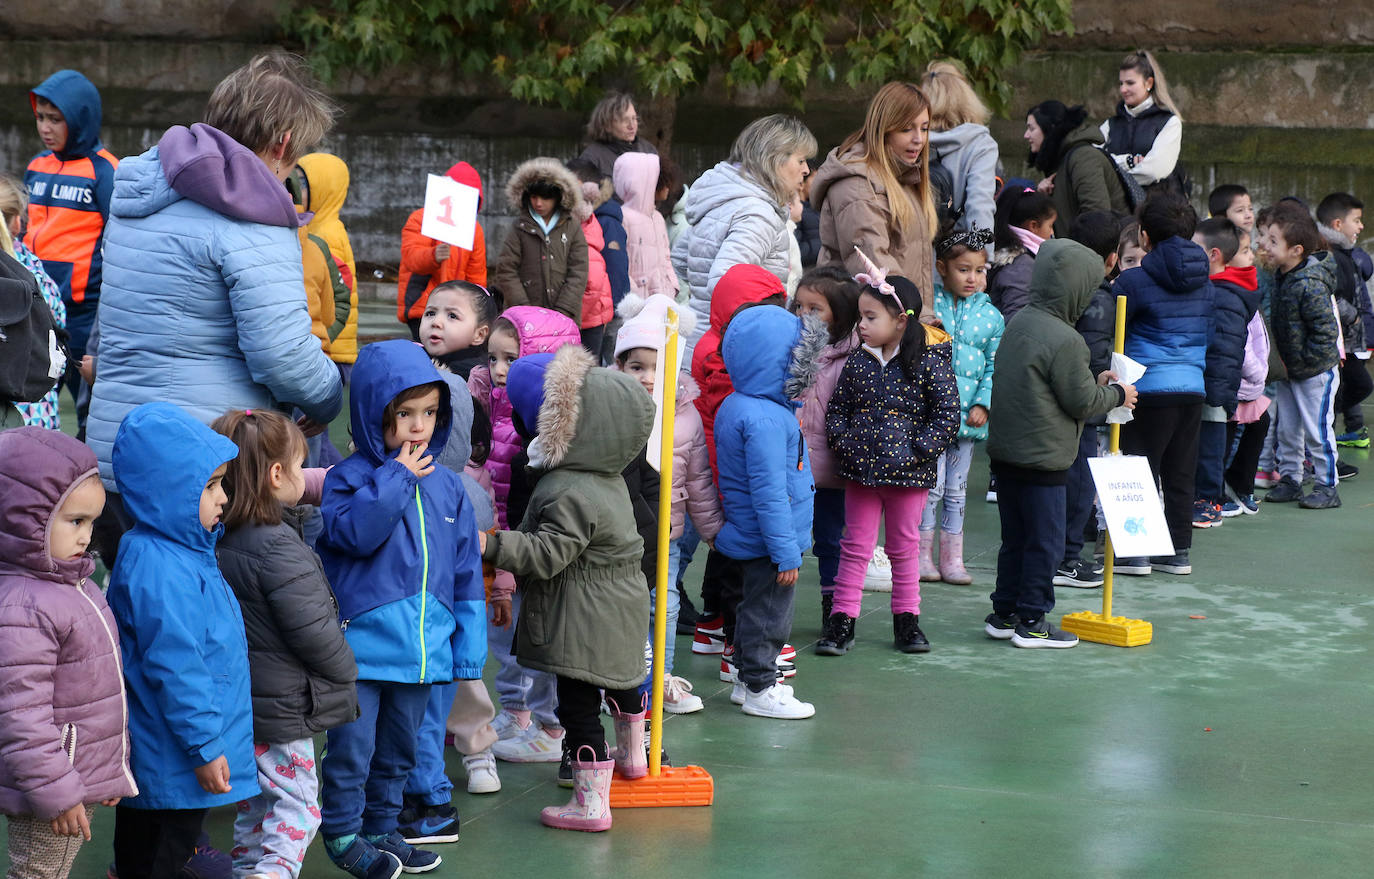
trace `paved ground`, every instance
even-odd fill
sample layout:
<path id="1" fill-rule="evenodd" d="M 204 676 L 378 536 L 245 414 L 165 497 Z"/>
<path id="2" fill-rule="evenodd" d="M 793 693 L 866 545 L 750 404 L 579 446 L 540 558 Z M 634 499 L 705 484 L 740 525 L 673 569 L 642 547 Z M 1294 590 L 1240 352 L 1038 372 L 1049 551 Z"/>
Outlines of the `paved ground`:
<path id="1" fill-rule="evenodd" d="M 808 649 L 820 630 L 816 573 L 810 562 L 800 578 L 793 641 L 799 647 L 797 693 L 817 704 L 817 718 L 802 722 L 762 721 L 739 714 L 710 662 L 679 642 L 679 673 L 694 681 L 707 709 L 666 722 L 667 747 L 676 761 L 705 765 L 716 779 L 716 804 L 708 809 L 618 810 L 611 832 L 588 836 L 541 828 L 538 808 L 567 798 L 554 784 L 554 766 L 501 766 L 504 791 L 480 798 L 462 793 L 461 765 L 450 753 L 463 825 L 463 842 L 442 848 L 445 862 L 433 875 L 836 877 L 1111 877 L 1295 875 L 1342 877 L 1367 875 L 1374 830 L 1369 764 L 1371 582 L 1369 578 L 1374 471 L 1342 485 L 1343 509 L 1321 513 L 1277 506 L 1196 535 L 1192 577 L 1122 578 L 1115 610 L 1154 623 L 1154 644 L 1128 650 L 1084 643 L 1070 651 L 1024 651 L 982 636 L 997 541 L 997 508 L 974 498 L 967 528 L 974 587 L 927 584 L 922 619 L 935 651 L 914 658 L 891 651 L 889 615 L 880 595 L 867 594 L 857 648 L 845 658 L 815 658 Z M 94 879 L 109 859 L 112 813 L 101 809 L 74 876 Z M 1060 611 L 1101 608 L 1097 591 L 1060 590 Z M 316 844 L 304 865 L 306 877 L 338 876 Z M 227 847 L 231 814 L 221 810 L 210 824 L 216 841 Z M 1342 457 L 1364 467 L 1369 454 L 1344 452 Z"/>

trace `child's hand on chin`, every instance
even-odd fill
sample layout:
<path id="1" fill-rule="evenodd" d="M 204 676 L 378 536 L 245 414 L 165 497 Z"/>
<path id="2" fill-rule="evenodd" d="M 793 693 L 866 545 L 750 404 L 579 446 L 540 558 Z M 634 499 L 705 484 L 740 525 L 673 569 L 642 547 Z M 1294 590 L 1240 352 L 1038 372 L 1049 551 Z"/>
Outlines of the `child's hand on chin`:
<path id="1" fill-rule="evenodd" d="M 396 460 L 409 470 L 418 478 L 422 478 L 433 472 L 434 468 L 432 456 L 424 454 L 428 444 L 407 442 L 402 444 Z"/>
<path id="2" fill-rule="evenodd" d="M 213 794 L 228 793 L 231 789 L 229 782 L 230 773 L 226 757 L 221 755 L 211 762 L 198 767 L 194 770 L 198 782 L 205 791 Z"/>

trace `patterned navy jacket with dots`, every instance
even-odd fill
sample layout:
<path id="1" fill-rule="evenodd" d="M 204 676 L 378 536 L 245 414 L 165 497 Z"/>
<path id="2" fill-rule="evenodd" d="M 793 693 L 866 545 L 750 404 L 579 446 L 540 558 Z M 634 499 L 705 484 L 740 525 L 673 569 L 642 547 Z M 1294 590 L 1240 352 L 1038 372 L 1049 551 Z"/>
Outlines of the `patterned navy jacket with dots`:
<path id="1" fill-rule="evenodd" d="M 960 413 L 957 438 L 984 441 L 987 436 L 987 423 L 975 428 L 966 423 L 971 406 L 979 405 L 990 411 L 995 355 L 1005 328 L 1004 319 L 985 292 L 978 292 L 961 299 L 937 283 L 935 289 L 935 312 L 942 325 L 953 337 L 953 370 L 957 383 L 960 402 Z"/>
<path id="2" fill-rule="evenodd" d="M 937 480 L 937 460 L 955 438 L 960 408 L 958 390 L 951 365 L 952 347 L 949 335 L 936 328 L 926 327 L 926 342 L 917 377 L 909 378 L 896 356 L 885 365 L 868 349 L 860 348 L 848 358 L 827 408 L 826 431 L 829 444 L 838 461 L 840 477 L 868 486 L 932 488 Z"/>

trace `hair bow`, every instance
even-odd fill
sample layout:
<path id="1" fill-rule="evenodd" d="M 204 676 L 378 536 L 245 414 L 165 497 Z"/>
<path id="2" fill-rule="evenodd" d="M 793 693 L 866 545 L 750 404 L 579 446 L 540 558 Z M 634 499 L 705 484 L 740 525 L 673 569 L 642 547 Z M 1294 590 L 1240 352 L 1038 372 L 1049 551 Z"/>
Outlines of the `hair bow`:
<path id="1" fill-rule="evenodd" d="M 902 307 L 901 301 L 894 287 L 885 280 L 889 270 L 877 266 L 859 247 L 855 246 L 855 250 L 865 263 L 868 270 L 854 275 L 854 280 L 870 287 L 885 295 L 889 295 Z"/>
<path id="2" fill-rule="evenodd" d="M 935 249 L 938 256 L 942 256 L 956 246 L 962 245 L 972 250 L 981 250 L 993 241 L 994 237 L 992 231 L 981 229 L 957 231 L 938 242 Z"/>

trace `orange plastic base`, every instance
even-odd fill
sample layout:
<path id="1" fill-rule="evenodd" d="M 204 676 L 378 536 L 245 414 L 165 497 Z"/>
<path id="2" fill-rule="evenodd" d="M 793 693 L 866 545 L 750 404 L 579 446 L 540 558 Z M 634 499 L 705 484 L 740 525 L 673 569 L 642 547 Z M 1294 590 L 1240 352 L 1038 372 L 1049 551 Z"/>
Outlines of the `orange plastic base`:
<path id="1" fill-rule="evenodd" d="M 612 809 L 627 808 L 708 806 L 713 803 L 714 783 L 709 773 L 701 766 L 689 765 L 682 767 L 662 767 L 660 776 L 647 776 L 634 780 L 625 780 L 617 775 L 612 781 L 610 793 L 610 805 Z"/>

